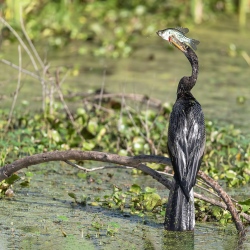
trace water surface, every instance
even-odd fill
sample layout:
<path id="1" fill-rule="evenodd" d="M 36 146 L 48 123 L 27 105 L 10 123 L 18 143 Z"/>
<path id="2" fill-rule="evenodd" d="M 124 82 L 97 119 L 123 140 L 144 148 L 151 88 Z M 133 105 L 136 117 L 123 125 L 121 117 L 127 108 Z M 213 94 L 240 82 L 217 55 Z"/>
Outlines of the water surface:
<path id="1" fill-rule="evenodd" d="M 0 235 L 0 244 L 1 250 L 18 249 L 66 249 L 120 249 L 124 250 L 156 249 L 225 249 L 229 250 L 237 249 L 238 241 L 234 225 L 230 225 L 225 228 L 221 228 L 217 225 L 212 223 L 197 223 L 194 234 L 187 233 L 168 233 L 163 228 L 163 218 L 155 219 L 144 217 L 144 218 L 115 210 L 102 208 L 90 205 L 84 206 L 76 205 L 68 195 L 68 192 L 73 192 L 79 197 L 83 194 L 90 197 L 102 196 L 106 194 L 111 194 L 113 183 L 123 189 L 135 183 L 157 188 L 162 197 L 168 197 L 168 192 L 165 188 L 150 177 L 141 176 L 133 177 L 129 171 L 123 170 L 111 170 L 93 173 L 92 177 L 95 181 L 90 183 L 83 179 L 77 177 L 78 170 L 64 164 L 56 163 L 51 163 L 29 168 L 33 175 L 29 188 L 22 188 L 16 183 L 15 188 L 15 197 L 10 199 L 6 198 L 1 199 L 0 206 Z M 107 228 L 114 226 L 117 230 L 112 237 L 107 235 Z M 250 236 L 248 232 L 247 239 L 243 243 L 244 249 L 250 249 Z M 93 227 L 93 223 L 98 223 L 102 226 L 99 231 Z M 107 173 L 114 174 L 111 180 Z"/>

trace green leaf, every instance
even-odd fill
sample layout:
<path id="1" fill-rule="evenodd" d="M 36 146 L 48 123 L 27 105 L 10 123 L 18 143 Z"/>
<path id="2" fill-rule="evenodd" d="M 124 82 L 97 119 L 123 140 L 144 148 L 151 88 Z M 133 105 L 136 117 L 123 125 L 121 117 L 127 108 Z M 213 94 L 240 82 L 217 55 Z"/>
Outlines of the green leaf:
<path id="1" fill-rule="evenodd" d="M 86 110 L 82 108 L 78 108 L 76 112 L 78 114 L 76 115 L 87 116 L 86 111 Z"/>
<path id="2" fill-rule="evenodd" d="M 249 199 L 243 201 L 239 201 L 237 202 L 241 205 L 245 205 L 250 206 L 250 197 Z"/>
<path id="3" fill-rule="evenodd" d="M 120 225 L 116 222 L 110 222 L 108 225 L 114 228 L 120 228 Z"/>
<path id="4" fill-rule="evenodd" d="M 34 174 L 31 172 L 27 172 L 25 173 L 26 177 L 32 177 Z"/>
<path id="5" fill-rule="evenodd" d="M 153 193 L 157 191 L 156 190 L 155 188 L 145 187 L 145 192 L 149 193 Z"/>
<path id="6" fill-rule="evenodd" d="M 63 215 L 57 215 L 57 218 L 60 220 L 64 221 L 68 221 L 68 217 L 67 217 Z"/>
<path id="7" fill-rule="evenodd" d="M 49 139 L 50 137 L 53 141 L 57 142 L 61 141 L 59 140 L 61 139 L 59 134 L 58 131 L 54 130 L 50 130 L 48 133 Z"/>
<path id="8" fill-rule="evenodd" d="M 99 203 L 97 202 L 91 202 L 91 206 L 99 206 Z"/>
<path id="9" fill-rule="evenodd" d="M 83 150 L 90 150 L 94 149 L 95 145 L 95 143 L 90 141 L 84 141 L 83 144 Z"/>
<path id="10" fill-rule="evenodd" d="M 217 219 L 221 217 L 221 209 L 219 207 L 215 206 L 212 207 L 212 212 L 213 214 Z"/>
<path id="11" fill-rule="evenodd" d="M 96 230 L 100 230 L 103 226 L 100 222 L 94 221 L 94 223 L 93 221 L 91 225 L 94 227 L 92 228 L 95 228 Z"/>
<path id="12" fill-rule="evenodd" d="M 95 135 L 96 134 L 98 129 L 98 125 L 97 121 L 96 121 L 92 119 L 93 120 L 90 120 L 87 126 L 88 131 L 93 135 Z"/>
<path id="13" fill-rule="evenodd" d="M 235 172 L 232 170 L 228 170 L 226 173 L 226 177 L 229 179 L 233 179 L 237 176 L 236 172 Z"/>
<path id="14" fill-rule="evenodd" d="M 141 187 L 139 185 L 135 184 L 133 184 L 130 188 L 130 190 L 129 191 L 133 193 L 139 194 L 141 191 Z"/>
<path id="15" fill-rule="evenodd" d="M 248 205 L 242 205 L 242 211 L 245 212 L 249 212 L 250 210 L 250 206 Z"/>
<path id="16" fill-rule="evenodd" d="M 6 179 L 5 180 L 6 183 L 10 185 L 11 185 L 15 182 L 21 178 L 17 175 L 15 174 L 12 175 Z"/>
<path id="17" fill-rule="evenodd" d="M 88 140 L 94 139 L 95 137 L 94 133 L 93 135 L 86 127 L 82 129 L 81 133 L 84 138 Z"/>
<path id="18" fill-rule="evenodd" d="M 78 175 L 77 176 L 82 179 L 86 179 L 87 178 L 87 174 L 85 173 L 80 172 L 76 174 Z"/>
<path id="19" fill-rule="evenodd" d="M 161 197 L 156 193 L 147 193 L 145 194 L 144 195 L 144 201 L 145 199 L 144 203 L 146 210 L 149 211 L 153 210 L 156 206 L 160 206 L 161 204 Z"/>
<path id="20" fill-rule="evenodd" d="M 20 182 L 21 187 L 28 187 L 30 185 L 30 181 L 28 180 L 23 181 L 21 184 Z"/>
<path id="21" fill-rule="evenodd" d="M 78 198 L 76 197 L 75 193 L 69 192 L 71 193 L 68 193 L 69 196 L 75 200 Z"/>

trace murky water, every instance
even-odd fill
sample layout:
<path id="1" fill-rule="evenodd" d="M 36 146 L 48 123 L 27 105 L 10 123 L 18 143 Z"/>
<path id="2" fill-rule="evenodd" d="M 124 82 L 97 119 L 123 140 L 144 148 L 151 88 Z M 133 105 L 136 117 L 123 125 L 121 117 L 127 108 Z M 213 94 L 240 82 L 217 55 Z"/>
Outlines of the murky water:
<path id="1" fill-rule="evenodd" d="M 121 212 L 89 205 L 85 206 L 75 205 L 67 192 L 74 192 L 78 197 L 82 194 L 91 197 L 102 196 L 106 193 L 111 193 L 113 183 L 123 188 L 134 183 L 140 183 L 142 178 L 145 186 L 149 183 L 158 189 L 163 198 L 169 194 L 160 184 L 148 177 L 132 177 L 130 171 L 120 170 L 112 170 L 93 173 L 92 177 L 96 182 L 89 183 L 77 176 L 78 170 L 64 164 L 52 163 L 29 168 L 33 175 L 29 188 L 21 188 L 20 185 L 15 185 L 15 197 L 11 199 L 5 198 L 0 201 L 0 246 L 0 250 L 19 249 L 56 249 L 84 249 L 88 250 L 95 249 L 126 249 L 130 250 L 151 249 L 225 249 L 229 250 L 237 249 L 238 241 L 233 224 L 222 230 L 218 225 L 206 223 L 198 223 L 195 230 L 194 235 L 189 233 L 169 233 L 164 231 L 161 218 L 157 221 L 147 218 L 142 218 Z M 250 249 L 250 233 L 243 243 L 244 249 Z M 114 228 L 115 232 L 113 236 L 107 235 L 108 228 Z M 100 229 L 96 230 L 92 223 L 100 224 Z M 114 174 L 113 178 L 108 177 L 107 172 Z"/>

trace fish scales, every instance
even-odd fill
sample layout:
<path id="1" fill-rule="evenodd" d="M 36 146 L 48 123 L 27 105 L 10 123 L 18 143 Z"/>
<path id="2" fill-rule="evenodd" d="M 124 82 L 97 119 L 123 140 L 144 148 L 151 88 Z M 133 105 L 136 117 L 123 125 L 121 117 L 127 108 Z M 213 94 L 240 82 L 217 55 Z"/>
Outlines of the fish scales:
<path id="1" fill-rule="evenodd" d="M 176 28 L 170 28 L 158 31 L 157 34 L 165 40 L 169 41 L 172 44 L 181 50 L 185 52 L 186 50 L 186 45 L 190 47 L 194 50 L 198 49 L 197 48 L 196 46 L 200 43 L 198 42 L 200 41 L 186 37 L 185 34 L 189 32 L 189 29 L 187 28 L 178 27 Z"/>

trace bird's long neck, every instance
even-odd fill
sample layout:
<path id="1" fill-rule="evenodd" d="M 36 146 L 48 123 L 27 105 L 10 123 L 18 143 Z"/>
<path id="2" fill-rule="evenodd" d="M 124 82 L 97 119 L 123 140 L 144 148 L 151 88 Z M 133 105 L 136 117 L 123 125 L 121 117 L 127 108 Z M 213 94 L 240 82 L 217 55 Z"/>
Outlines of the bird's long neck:
<path id="1" fill-rule="evenodd" d="M 185 55 L 189 61 L 191 65 L 192 69 L 192 75 L 188 77 L 186 76 L 185 76 L 180 80 L 177 91 L 177 98 L 188 92 L 189 93 L 195 84 L 197 80 L 199 68 L 198 62 L 198 58 L 194 51 L 190 48 L 188 47 L 186 52 L 184 52 Z"/>

